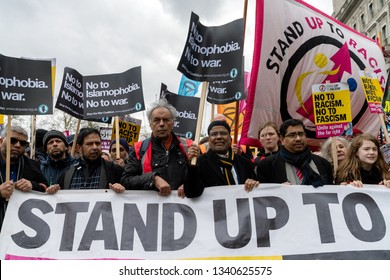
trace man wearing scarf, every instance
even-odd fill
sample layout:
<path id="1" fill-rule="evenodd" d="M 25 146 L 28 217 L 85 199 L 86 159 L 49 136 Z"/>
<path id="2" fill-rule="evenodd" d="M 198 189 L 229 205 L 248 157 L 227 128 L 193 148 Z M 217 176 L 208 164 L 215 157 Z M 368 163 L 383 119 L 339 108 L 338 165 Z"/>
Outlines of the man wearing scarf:
<path id="1" fill-rule="evenodd" d="M 172 190 L 176 190 L 179 197 L 184 198 L 183 182 L 187 171 L 187 165 L 193 156 L 197 156 L 200 152 L 199 148 L 194 146 L 191 140 L 179 137 L 173 133 L 173 129 L 177 113 L 176 109 L 164 99 L 151 103 L 147 112 L 150 127 L 152 131 L 150 138 L 137 142 L 130 151 L 128 162 L 125 167 L 122 177 L 121 182 L 127 190 L 152 190 L 157 191 L 160 196 L 169 196 Z"/>
<path id="2" fill-rule="evenodd" d="M 255 176 L 254 167 L 253 163 L 247 158 L 241 155 L 236 154 L 232 151 L 231 144 L 230 128 L 226 121 L 217 120 L 210 123 L 208 130 L 209 139 L 208 142 L 209 148 L 207 153 L 200 155 L 197 161 L 197 166 L 188 166 L 188 171 L 184 185 L 184 191 L 187 197 L 196 197 L 201 195 L 205 187 L 228 185 L 234 186 L 240 184 L 245 184 L 245 190 L 250 191 L 253 187 L 258 185 L 258 182 L 254 180 Z"/>
<path id="3" fill-rule="evenodd" d="M 289 119 L 282 124 L 279 129 L 281 137 L 282 145 L 280 152 L 259 162 L 257 168 L 257 178 L 260 183 L 280 183 L 296 185 L 310 185 L 317 187 L 329 184 L 333 184 L 333 176 L 331 164 L 325 159 L 312 153 L 307 146 L 307 142 L 304 123 L 300 120 L 294 119 Z"/>

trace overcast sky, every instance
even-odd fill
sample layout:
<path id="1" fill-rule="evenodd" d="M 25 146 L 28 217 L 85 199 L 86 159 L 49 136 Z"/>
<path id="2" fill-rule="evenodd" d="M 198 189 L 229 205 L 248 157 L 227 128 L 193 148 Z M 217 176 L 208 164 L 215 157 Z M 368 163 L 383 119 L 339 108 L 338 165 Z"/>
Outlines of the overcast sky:
<path id="1" fill-rule="evenodd" d="M 7 56 L 15 57 L 56 58 L 57 71 L 55 93 L 57 94 L 61 84 L 64 66 L 74 68 L 83 75 L 97 75 L 123 72 L 136 66 L 141 66 L 145 101 L 146 107 L 159 93 L 161 82 L 167 84 L 169 90 L 176 92 L 182 75 L 176 69 L 185 44 L 191 11 L 199 15 L 201 23 L 207 26 L 221 25 L 239 18 L 243 17 L 244 0 L 0 0 L 0 32 L 1 36 L 0 53 Z M 255 0 L 249 0 L 244 54 L 246 71 L 250 71 L 253 47 Z M 306 2 L 330 14 L 332 9 L 332 0 L 314 0 Z"/>

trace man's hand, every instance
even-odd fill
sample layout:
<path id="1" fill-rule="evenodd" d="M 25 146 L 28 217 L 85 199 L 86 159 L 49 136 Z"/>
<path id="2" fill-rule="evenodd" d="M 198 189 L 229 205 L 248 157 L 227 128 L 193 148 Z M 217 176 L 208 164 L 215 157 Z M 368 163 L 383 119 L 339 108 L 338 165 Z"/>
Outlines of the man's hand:
<path id="1" fill-rule="evenodd" d="M 191 162 L 192 158 L 196 158 L 199 157 L 200 153 L 200 150 L 198 145 L 194 142 L 193 142 L 189 148 L 187 154 L 189 162 L 190 160 Z"/>
<path id="2" fill-rule="evenodd" d="M 171 187 L 164 179 L 157 175 L 157 176 L 154 177 L 154 184 L 159 191 L 159 194 L 162 196 L 167 196 L 171 194 Z"/>
<path id="3" fill-rule="evenodd" d="M 185 198 L 186 196 L 184 192 L 184 185 L 182 185 L 178 188 L 177 193 L 180 198 Z"/>
<path id="4" fill-rule="evenodd" d="M 50 186 L 46 189 L 46 193 L 49 194 L 55 194 L 59 189 L 60 191 L 60 186 L 59 184 L 55 184 Z"/>
<path id="5" fill-rule="evenodd" d="M 251 179 L 247 179 L 245 182 L 245 183 L 244 187 L 245 191 L 249 192 L 253 190 L 254 187 L 258 187 L 259 186 L 259 182 L 255 180 Z"/>
<path id="6" fill-rule="evenodd" d="M 18 180 L 15 184 L 15 189 L 17 189 L 23 192 L 28 192 L 32 190 L 32 183 L 28 180 L 23 178 L 23 179 Z"/>
<path id="7" fill-rule="evenodd" d="M 109 183 L 109 188 L 115 192 L 118 193 L 123 193 L 125 191 L 125 187 L 119 183 L 115 183 L 113 184 Z"/>
<path id="8" fill-rule="evenodd" d="M 10 180 L 10 181 L 2 183 L 0 186 L 0 194 L 2 198 L 8 199 L 12 195 L 14 188 L 14 184 L 12 180 Z"/>

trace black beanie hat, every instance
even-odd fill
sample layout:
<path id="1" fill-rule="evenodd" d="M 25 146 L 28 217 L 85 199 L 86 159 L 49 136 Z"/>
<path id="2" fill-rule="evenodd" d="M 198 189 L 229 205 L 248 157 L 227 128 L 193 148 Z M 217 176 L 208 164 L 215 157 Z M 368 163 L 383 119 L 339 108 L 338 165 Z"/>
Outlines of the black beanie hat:
<path id="1" fill-rule="evenodd" d="M 119 138 L 119 143 L 124 147 L 128 154 L 130 151 L 130 147 L 126 140 L 123 138 Z M 116 139 L 114 139 L 111 143 L 109 149 L 110 153 L 111 151 L 112 146 L 116 143 Z"/>
<path id="2" fill-rule="evenodd" d="M 62 140 L 64 143 L 66 147 L 68 147 L 68 143 L 66 138 L 64 134 L 62 132 L 55 130 L 50 130 L 44 135 L 43 140 L 43 147 L 46 152 L 47 144 L 51 138 L 58 138 Z"/>
<path id="3" fill-rule="evenodd" d="M 225 121 L 221 120 L 218 120 L 211 122 L 210 125 L 209 125 L 207 130 L 208 134 L 210 134 L 210 130 L 215 126 L 222 126 L 226 128 L 228 131 L 230 135 L 231 132 L 230 127 L 228 123 Z"/>
<path id="4" fill-rule="evenodd" d="M 40 128 L 36 130 L 35 139 L 36 147 L 42 147 L 43 145 L 43 139 L 45 135 L 48 131 L 49 130 L 41 129 Z"/>

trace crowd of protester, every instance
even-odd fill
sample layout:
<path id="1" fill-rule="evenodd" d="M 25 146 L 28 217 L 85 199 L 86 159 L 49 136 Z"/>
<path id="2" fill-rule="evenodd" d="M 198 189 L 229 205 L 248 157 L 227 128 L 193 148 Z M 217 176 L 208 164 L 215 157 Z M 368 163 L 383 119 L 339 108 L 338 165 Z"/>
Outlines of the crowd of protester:
<path id="1" fill-rule="evenodd" d="M 315 153 L 308 147 L 304 123 L 296 119 L 290 119 L 282 123 L 280 127 L 271 122 L 267 122 L 259 129 L 258 137 L 262 147 L 254 158 L 249 147 L 232 144 L 230 126 L 223 117 L 219 116 L 211 121 L 207 129 L 208 135 L 199 145 L 191 140 L 179 137 L 172 131 L 177 112 L 174 107 L 163 99 L 151 104 L 147 112 L 151 133 L 151 137 L 136 143 L 131 148 L 124 138 L 112 141 L 108 151 L 103 151 L 101 136 L 98 130 L 91 128 L 84 128 L 79 131 L 77 138 L 67 137 L 60 131 L 37 129 L 35 157 L 29 157 L 28 134 L 21 126 L 11 126 L 9 136 L 5 128 L 1 134 L 0 189 L 1 202 L 0 213 L 0 228 L 3 221 L 9 199 L 15 189 L 25 192 L 36 191 L 54 195 L 60 190 L 75 189 L 111 189 L 119 194 L 127 190 L 153 190 L 164 196 L 170 195 L 172 190 L 176 190 L 179 197 L 197 197 L 202 195 L 204 188 L 223 185 L 242 185 L 247 192 L 266 183 L 277 183 L 287 185 L 309 185 L 315 187 L 327 185 L 349 185 L 360 188 L 367 184 L 380 185 L 390 188 L 390 178 L 389 167 L 382 154 L 378 140 L 373 135 L 361 133 L 352 139 L 340 137 L 326 140 L 319 152 Z M 10 153 L 9 175 L 7 173 L 6 162 L 7 148 Z"/>

